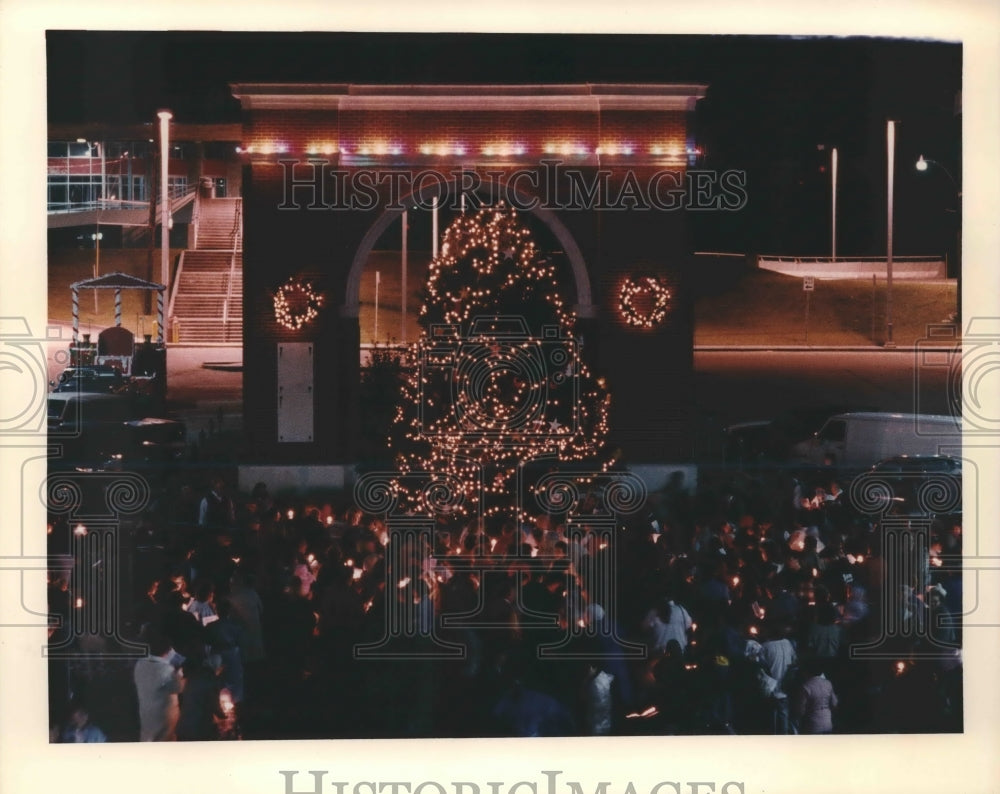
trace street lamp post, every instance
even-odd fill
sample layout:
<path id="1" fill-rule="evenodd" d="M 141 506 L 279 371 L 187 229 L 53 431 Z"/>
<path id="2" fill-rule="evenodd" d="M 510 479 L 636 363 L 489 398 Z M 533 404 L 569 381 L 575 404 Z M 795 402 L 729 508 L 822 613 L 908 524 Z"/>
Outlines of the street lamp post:
<path id="1" fill-rule="evenodd" d="M 893 278 L 893 201 L 894 179 L 895 131 L 895 121 L 889 120 L 887 124 L 887 159 L 888 163 L 887 176 L 887 297 L 886 320 L 886 340 L 883 347 L 890 349 L 895 348 L 895 343 L 893 339 L 893 309 L 892 300 Z"/>
<path id="2" fill-rule="evenodd" d="M 103 236 L 100 230 L 100 226 L 98 221 L 96 228 L 96 232 L 90 236 L 95 243 L 95 262 L 93 274 L 95 281 L 99 276 L 100 252 L 100 242 Z M 98 292 L 95 286 L 94 293 L 94 311 L 96 316 L 98 310 Z"/>
<path id="3" fill-rule="evenodd" d="M 166 289 L 166 296 L 170 295 L 170 285 L 169 214 L 168 177 L 169 145 L 169 123 L 172 118 L 172 113 L 168 110 L 162 110 L 157 113 L 159 120 L 161 171 L 161 281 Z M 160 329 L 161 339 L 166 337 L 164 330 Z"/>
<path id="4" fill-rule="evenodd" d="M 838 167 L 838 152 L 836 147 L 833 147 L 831 153 L 831 186 L 832 200 L 831 204 L 832 208 L 831 213 L 831 259 L 835 261 L 837 256 L 836 249 L 836 244 L 837 236 L 836 232 L 837 210 L 837 189 Z"/>
<path id="5" fill-rule="evenodd" d="M 922 173 L 926 172 L 932 165 L 942 171 L 951 184 L 956 196 L 956 205 L 955 210 L 957 221 L 955 248 L 955 271 L 957 279 L 959 302 L 961 301 L 962 275 L 962 269 L 961 254 L 962 250 L 961 237 L 962 226 L 961 221 L 961 212 L 962 192 L 957 181 L 949 169 L 936 160 L 920 155 L 915 165 L 916 170 Z"/>
<path id="6" fill-rule="evenodd" d="M 406 345 L 407 316 L 408 244 L 408 211 L 404 209 L 402 216 L 401 272 L 401 328 L 400 343 Z"/>

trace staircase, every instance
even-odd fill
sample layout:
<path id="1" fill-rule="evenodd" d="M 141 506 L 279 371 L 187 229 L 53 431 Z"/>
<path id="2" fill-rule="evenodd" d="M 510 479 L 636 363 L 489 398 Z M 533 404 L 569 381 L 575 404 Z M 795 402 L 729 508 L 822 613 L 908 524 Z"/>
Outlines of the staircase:
<path id="1" fill-rule="evenodd" d="M 171 321 L 171 338 L 173 342 L 194 345 L 242 345 L 242 199 L 200 199 L 196 212 L 195 247 L 182 253 L 169 310 Z"/>

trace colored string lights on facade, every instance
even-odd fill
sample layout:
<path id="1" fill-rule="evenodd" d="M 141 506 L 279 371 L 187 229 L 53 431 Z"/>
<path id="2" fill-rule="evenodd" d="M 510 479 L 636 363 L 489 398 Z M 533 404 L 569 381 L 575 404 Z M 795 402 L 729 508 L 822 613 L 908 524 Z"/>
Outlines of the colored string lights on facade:
<path id="1" fill-rule="evenodd" d="M 298 331 L 311 322 L 317 317 L 325 299 L 323 294 L 315 290 L 311 283 L 298 277 L 292 277 L 275 292 L 273 300 L 275 320 L 287 330 Z"/>
<path id="2" fill-rule="evenodd" d="M 619 292 L 618 312 L 623 321 L 628 325 L 646 330 L 652 330 L 664 321 L 669 311 L 671 298 L 670 290 L 662 280 L 648 276 L 635 279 L 629 277 L 623 282 Z"/>

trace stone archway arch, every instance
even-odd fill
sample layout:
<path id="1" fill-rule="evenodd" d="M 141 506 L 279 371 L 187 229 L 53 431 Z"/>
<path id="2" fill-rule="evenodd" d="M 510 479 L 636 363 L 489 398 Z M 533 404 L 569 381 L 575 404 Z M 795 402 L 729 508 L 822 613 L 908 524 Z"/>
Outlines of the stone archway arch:
<path id="1" fill-rule="evenodd" d="M 595 316 L 589 272 L 581 250 L 570 232 L 554 212 L 540 207 L 519 210 L 532 214 L 547 227 L 562 246 L 570 267 L 575 286 L 576 302 L 573 308 L 578 318 L 589 319 Z M 360 309 L 360 291 L 363 272 L 374 246 L 390 225 L 402 217 L 403 207 L 385 210 L 364 235 L 353 258 L 346 282 L 341 317 L 358 317 Z M 536 198 L 510 183 L 498 184 L 492 181 L 477 187 L 477 193 L 488 188 L 491 199 L 495 200 L 510 195 L 515 196 L 523 207 L 531 204 Z M 438 188 L 446 185 L 450 190 L 457 185 L 456 179 L 435 183 L 401 198 L 403 203 L 416 197 L 422 202 L 431 199 Z"/>

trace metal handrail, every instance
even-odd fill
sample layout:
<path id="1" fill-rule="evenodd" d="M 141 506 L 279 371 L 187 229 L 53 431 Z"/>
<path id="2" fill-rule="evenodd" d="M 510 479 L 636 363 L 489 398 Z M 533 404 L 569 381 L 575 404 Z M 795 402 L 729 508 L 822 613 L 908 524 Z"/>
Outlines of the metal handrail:
<path id="1" fill-rule="evenodd" d="M 238 250 L 238 244 L 241 239 L 242 225 L 241 199 L 237 198 L 235 202 L 235 214 L 233 230 L 231 235 L 232 249 L 229 277 L 227 283 L 227 294 L 223 306 L 223 320 L 224 340 L 228 341 L 229 306 L 232 300 L 232 292 L 236 266 L 236 258 Z"/>
<path id="2" fill-rule="evenodd" d="M 170 286 L 170 293 L 165 322 L 170 323 L 173 317 L 175 301 L 183 269 L 186 250 L 182 250 L 180 254 L 177 269 L 173 280 Z"/>

